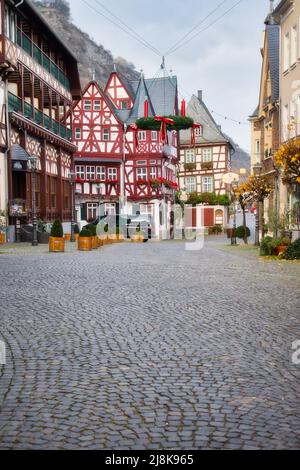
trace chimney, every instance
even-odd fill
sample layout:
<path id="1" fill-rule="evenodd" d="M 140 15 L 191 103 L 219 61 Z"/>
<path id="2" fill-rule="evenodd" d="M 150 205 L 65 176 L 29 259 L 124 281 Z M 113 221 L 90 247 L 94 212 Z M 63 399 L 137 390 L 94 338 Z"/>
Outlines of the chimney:
<path id="1" fill-rule="evenodd" d="M 198 98 L 201 102 L 202 101 L 203 93 L 203 91 L 202 90 L 198 90 Z"/>

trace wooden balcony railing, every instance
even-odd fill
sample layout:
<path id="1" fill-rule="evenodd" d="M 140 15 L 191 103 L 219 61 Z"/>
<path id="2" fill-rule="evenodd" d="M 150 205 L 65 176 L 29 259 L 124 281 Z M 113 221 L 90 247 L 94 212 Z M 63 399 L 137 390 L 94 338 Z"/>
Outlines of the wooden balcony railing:
<path id="1" fill-rule="evenodd" d="M 15 95 L 9 92 L 8 95 L 8 106 L 9 112 L 16 112 L 23 115 L 28 119 L 33 120 L 37 124 L 49 130 L 63 138 L 69 141 L 72 141 L 72 130 L 60 123 L 60 122 L 50 118 L 49 116 L 38 109 L 33 107 L 32 105 L 24 101 L 24 112 L 22 112 L 23 106 L 22 99 Z"/>
<path id="2" fill-rule="evenodd" d="M 70 81 L 62 69 L 59 68 L 34 42 L 23 32 L 17 27 L 16 42 L 19 47 L 20 47 L 29 55 L 40 65 L 57 80 L 69 91 L 71 90 Z"/>

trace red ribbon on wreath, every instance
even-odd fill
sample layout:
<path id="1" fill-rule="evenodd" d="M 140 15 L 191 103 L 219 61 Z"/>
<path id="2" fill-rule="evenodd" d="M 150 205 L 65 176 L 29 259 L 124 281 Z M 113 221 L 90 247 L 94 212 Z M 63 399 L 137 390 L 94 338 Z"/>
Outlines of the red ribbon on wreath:
<path id="1" fill-rule="evenodd" d="M 199 129 L 201 128 L 201 124 L 195 123 L 194 123 L 191 128 L 191 145 L 194 146 L 195 146 L 195 129 Z"/>
<path id="2" fill-rule="evenodd" d="M 167 125 L 174 125 L 174 120 L 172 119 L 161 116 L 155 116 L 154 120 L 162 122 L 161 123 L 160 134 L 160 139 L 163 144 L 168 144 L 168 138 L 167 129 Z"/>
<path id="3" fill-rule="evenodd" d="M 139 130 L 136 124 L 134 123 L 133 123 L 127 128 L 127 132 L 131 131 L 132 133 L 133 131 L 133 138 L 136 149 L 137 148 L 139 144 L 138 137 L 138 130 Z"/>

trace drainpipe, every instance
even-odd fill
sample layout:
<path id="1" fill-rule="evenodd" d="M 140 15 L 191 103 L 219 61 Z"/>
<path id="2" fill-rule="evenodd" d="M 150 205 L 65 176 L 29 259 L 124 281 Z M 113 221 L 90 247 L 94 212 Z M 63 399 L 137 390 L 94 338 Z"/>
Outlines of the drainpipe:
<path id="1" fill-rule="evenodd" d="M 120 206 L 119 210 L 121 216 L 124 212 L 125 194 L 125 163 L 126 157 L 125 153 L 126 143 L 126 137 L 127 125 L 128 124 L 124 123 L 123 133 L 122 150 L 122 161 L 120 169 Z"/>

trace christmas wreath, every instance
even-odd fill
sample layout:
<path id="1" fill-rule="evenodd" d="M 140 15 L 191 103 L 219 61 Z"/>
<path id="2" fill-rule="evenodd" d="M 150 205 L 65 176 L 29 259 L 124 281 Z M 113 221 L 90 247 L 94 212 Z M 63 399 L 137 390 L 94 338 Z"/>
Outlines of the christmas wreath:
<path id="1" fill-rule="evenodd" d="M 185 116 L 178 116 L 171 115 L 165 117 L 171 120 L 175 123 L 173 125 L 169 124 L 166 125 L 167 130 L 174 130 L 178 131 L 188 129 L 194 126 L 194 121 L 192 118 Z M 141 130 L 146 130 L 161 131 L 161 122 L 154 117 L 144 117 L 137 119 L 136 124 L 137 128 Z"/>

